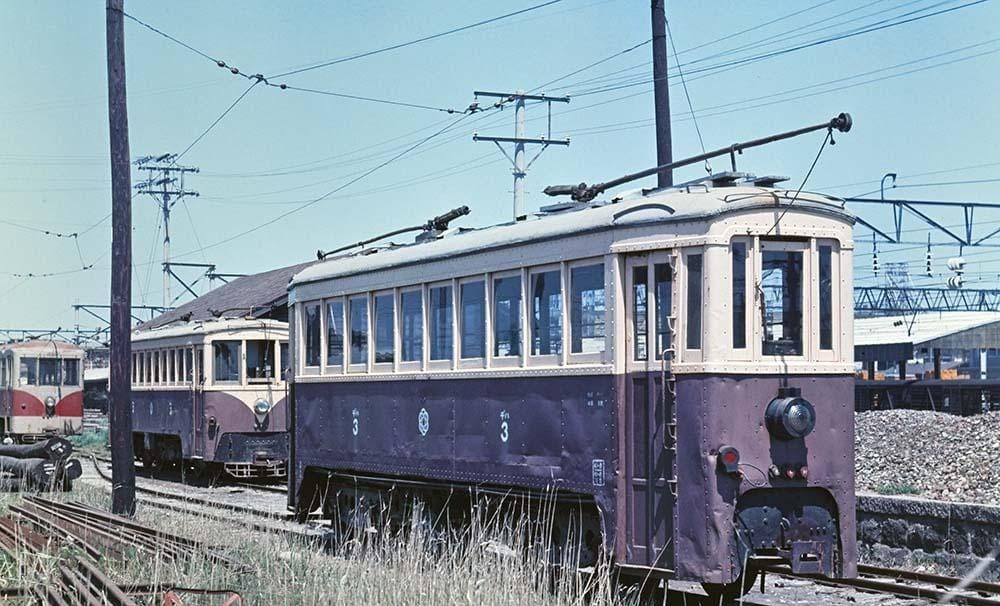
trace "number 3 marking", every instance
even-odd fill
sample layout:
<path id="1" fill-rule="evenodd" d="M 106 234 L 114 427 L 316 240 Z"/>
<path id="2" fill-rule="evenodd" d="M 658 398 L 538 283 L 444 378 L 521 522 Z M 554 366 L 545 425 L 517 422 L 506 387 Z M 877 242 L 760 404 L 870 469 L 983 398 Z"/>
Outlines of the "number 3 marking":
<path id="1" fill-rule="evenodd" d="M 500 436 L 502 442 L 506 443 L 509 438 L 509 428 L 508 423 L 506 420 L 501 423 Z"/>

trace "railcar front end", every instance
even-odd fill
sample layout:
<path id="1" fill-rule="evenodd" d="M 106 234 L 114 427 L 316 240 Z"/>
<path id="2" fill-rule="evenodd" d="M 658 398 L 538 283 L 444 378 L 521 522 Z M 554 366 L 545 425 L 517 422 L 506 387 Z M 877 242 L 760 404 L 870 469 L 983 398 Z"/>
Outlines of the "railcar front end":
<path id="1" fill-rule="evenodd" d="M 793 570 L 837 576 L 855 574 L 851 279 L 852 219 L 838 199 L 788 191 L 726 175 L 676 189 L 591 204 L 564 205 L 533 220 L 458 233 L 425 235 L 414 244 L 348 255 L 312 266 L 293 278 L 290 287 L 293 387 L 289 505 L 303 516 L 319 504 L 346 523 L 364 518 L 388 491 L 444 501 L 472 492 L 554 496 L 572 522 L 554 524 L 555 541 L 578 536 L 577 564 L 592 564 L 602 555 L 612 558 L 623 575 L 701 581 L 713 593 L 734 594 L 746 589 L 761 565 L 787 563 Z"/>
<path id="2" fill-rule="evenodd" d="M 287 457 L 287 420 L 286 389 L 281 369 L 287 357 L 287 324 L 268 320 L 229 319 L 146 331 L 133 336 L 133 433 L 136 456 L 147 466 L 153 468 L 165 465 L 191 464 L 197 468 L 216 467 L 237 478 L 285 478 Z"/>

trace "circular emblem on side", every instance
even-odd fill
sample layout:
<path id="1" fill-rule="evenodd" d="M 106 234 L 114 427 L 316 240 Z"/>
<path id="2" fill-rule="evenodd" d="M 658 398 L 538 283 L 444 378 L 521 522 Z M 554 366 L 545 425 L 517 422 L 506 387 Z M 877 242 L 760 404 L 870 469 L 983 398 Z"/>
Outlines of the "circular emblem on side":
<path id="1" fill-rule="evenodd" d="M 422 436 L 426 436 L 429 430 L 429 415 L 428 411 L 423 407 L 418 414 L 418 430 Z"/>

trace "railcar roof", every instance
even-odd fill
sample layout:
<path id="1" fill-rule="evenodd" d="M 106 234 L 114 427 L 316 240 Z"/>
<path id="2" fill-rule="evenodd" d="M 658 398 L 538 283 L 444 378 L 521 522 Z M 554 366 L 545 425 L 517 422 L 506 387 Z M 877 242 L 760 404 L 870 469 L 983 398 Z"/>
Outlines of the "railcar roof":
<path id="1" fill-rule="evenodd" d="M 239 318 L 237 319 L 224 319 L 192 322 L 179 325 L 175 324 L 166 327 L 134 331 L 132 337 L 132 342 L 145 342 L 192 335 L 206 335 L 247 330 L 258 331 L 264 330 L 279 333 L 287 333 L 288 325 L 284 322 L 268 319 L 257 319 Z"/>
<path id="2" fill-rule="evenodd" d="M 747 185 L 716 187 L 701 183 L 678 189 L 664 190 L 622 199 L 576 204 L 561 212 L 541 213 L 537 218 L 457 232 L 438 239 L 381 249 L 376 252 L 346 254 L 310 266 L 292 276 L 288 287 L 407 264 L 445 258 L 462 253 L 523 244 L 531 242 L 622 227 L 652 223 L 673 223 L 706 219 L 719 214 L 739 210 L 787 204 L 794 199 L 796 209 L 843 216 L 847 220 L 853 220 L 842 200 L 822 194 L 803 192 L 796 196 L 793 190 Z"/>
<path id="3" fill-rule="evenodd" d="M 84 351 L 79 347 L 73 344 L 61 341 L 41 340 L 33 340 L 7 343 L 0 346 L 1 350 L 13 350 L 20 354 L 45 355 L 50 355 L 64 357 L 72 355 L 83 355 Z"/>

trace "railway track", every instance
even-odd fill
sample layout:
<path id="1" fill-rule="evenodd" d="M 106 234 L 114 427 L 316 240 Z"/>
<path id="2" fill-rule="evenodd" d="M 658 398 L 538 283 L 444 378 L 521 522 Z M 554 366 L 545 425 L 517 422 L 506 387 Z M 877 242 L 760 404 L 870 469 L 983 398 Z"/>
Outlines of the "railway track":
<path id="1" fill-rule="evenodd" d="M 947 597 L 951 603 L 972 606 L 1000 606 L 1000 583 L 974 581 L 957 591 L 961 578 L 922 572 L 859 564 L 857 578 L 849 579 L 831 579 L 815 575 L 794 575 L 786 566 L 768 567 L 764 571 L 787 577 L 808 579 L 818 584 L 830 586 L 850 588 L 862 591 L 888 594 L 903 598 L 912 598 L 923 599 L 934 602 L 941 602 Z"/>

